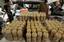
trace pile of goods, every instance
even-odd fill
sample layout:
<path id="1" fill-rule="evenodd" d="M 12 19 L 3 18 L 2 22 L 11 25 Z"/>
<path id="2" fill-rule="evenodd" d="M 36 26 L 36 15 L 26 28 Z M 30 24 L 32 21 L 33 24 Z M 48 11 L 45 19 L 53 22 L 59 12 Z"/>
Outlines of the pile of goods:
<path id="1" fill-rule="evenodd" d="M 52 21 L 48 20 L 46 21 L 47 27 L 47 29 L 49 33 L 49 37 L 52 42 L 64 42 L 64 27 L 62 23 L 58 21 L 54 20 L 50 20 Z"/>
<path id="2" fill-rule="evenodd" d="M 40 14 L 35 14 L 35 13 L 33 14 L 32 12 L 31 14 L 22 14 L 22 16 L 20 17 L 21 21 L 14 21 L 12 23 L 7 26 L 6 26 L 6 28 L 3 29 L 2 32 L 4 34 L 4 36 L 7 40 L 10 40 L 13 41 L 13 40 L 22 40 L 24 38 L 26 40 L 26 42 L 64 42 L 64 24 L 62 24 L 62 23 L 56 20 L 45 20 L 45 15 L 43 15 L 44 13 L 43 14 L 41 13 Z M 45 20 L 45 21 L 44 20 Z M 44 21 L 44 22 L 43 21 Z M 43 22 L 43 23 L 42 23 Z"/>
<path id="3" fill-rule="evenodd" d="M 31 21 L 29 22 L 28 20 L 27 24 L 27 28 L 25 29 L 27 29 L 26 38 L 26 42 L 50 42 L 48 31 L 45 29 L 47 28 L 43 26 L 40 21 Z"/>
<path id="4" fill-rule="evenodd" d="M 22 40 L 23 36 L 23 29 L 26 23 L 25 21 L 13 21 L 13 22 L 5 27 L 6 28 L 2 30 L 3 33 L 5 38 L 8 40 L 12 40 L 10 41 L 15 40 Z"/>
<path id="5" fill-rule="evenodd" d="M 46 19 L 46 14 L 44 13 L 32 12 L 30 12 L 26 14 L 21 14 L 20 19 L 20 20 L 24 21 L 22 20 L 41 20 L 42 21 Z"/>

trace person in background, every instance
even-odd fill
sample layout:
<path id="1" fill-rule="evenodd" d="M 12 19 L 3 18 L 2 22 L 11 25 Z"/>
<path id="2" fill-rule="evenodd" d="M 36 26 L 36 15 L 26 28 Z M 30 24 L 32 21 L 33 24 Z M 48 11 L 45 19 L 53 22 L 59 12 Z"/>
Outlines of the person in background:
<path id="1" fill-rule="evenodd" d="M 8 16 L 5 10 L 3 8 L 4 14 L 3 20 L 6 21 L 4 22 L 8 24 L 7 20 L 8 22 Z"/>
<path id="2" fill-rule="evenodd" d="M 54 11 L 53 13 L 55 7 L 55 3 L 57 2 L 54 2 L 49 4 L 51 6 L 50 11 L 51 11 L 51 15 L 54 15 Z"/>
<path id="3" fill-rule="evenodd" d="M 4 27 L 4 22 L 3 18 L 4 16 L 4 12 L 2 11 L 2 7 L 0 5 L 0 34 L 3 34 L 1 33 L 2 29 L 3 25 Z"/>
<path id="4" fill-rule="evenodd" d="M 11 9 L 11 10 L 13 17 L 14 18 L 16 11 L 16 10 L 18 6 L 16 2 L 12 2 L 14 3 L 10 5 Z"/>
<path id="5" fill-rule="evenodd" d="M 8 16 L 8 21 L 11 23 L 13 21 L 13 17 L 10 6 L 10 3 L 9 2 L 5 4 L 4 7 L 5 10 Z"/>
<path id="6" fill-rule="evenodd" d="M 62 11 L 62 7 L 59 1 L 56 1 L 55 7 L 53 13 L 54 11 L 55 16 L 56 15 L 62 16 L 61 11 Z"/>
<path id="7" fill-rule="evenodd" d="M 51 5 L 50 3 L 51 7 L 50 11 L 51 9 L 51 15 L 56 16 L 57 15 L 58 16 L 62 16 L 62 6 L 60 2 L 58 1 L 53 2 Z"/>

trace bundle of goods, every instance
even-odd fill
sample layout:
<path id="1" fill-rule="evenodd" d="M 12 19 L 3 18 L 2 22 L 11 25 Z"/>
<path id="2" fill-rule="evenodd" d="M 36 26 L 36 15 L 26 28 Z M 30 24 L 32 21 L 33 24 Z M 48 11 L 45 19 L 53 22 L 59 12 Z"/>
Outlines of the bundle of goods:
<path id="1" fill-rule="evenodd" d="M 45 20 L 46 16 L 46 14 L 44 13 L 33 12 L 29 12 L 26 14 L 21 14 L 20 20 L 23 20 L 21 21 L 26 20 L 41 20 L 41 21 Z"/>
<path id="2" fill-rule="evenodd" d="M 13 21 L 13 22 L 5 27 L 2 31 L 2 32 L 4 35 L 4 36 L 6 39 L 11 41 L 16 40 L 22 40 L 23 36 L 23 30 L 26 23 L 25 21 Z"/>
<path id="3" fill-rule="evenodd" d="M 26 34 L 27 42 L 60 42 L 58 41 L 64 42 L 63 34 L 64 30 L 63 26 L 62 26 L 61 22 L 60 22 L 56 20 L 47 20 L 46 22 L 46 26 L 42 25 L 40 21 L 36 21 L 30 20 L 32 21 L 28 21 L 27 25 L 28 23 L 27 28 L 27 33 Z"/>
<path id="4" fill-rule="evenodd" d="M 26 32 L 26 38 L 27 42 L 31 42 L 31 30 L 30 25 L 30 21 L 27 21 L 27 25 L 26 30 L 27 34 Z"/>
<path id="5" fill-rule="evenodd" d="M 63 35 L 64 33 L 64 29 L 61 23 L 62 22 L 60 22 L 56 20 L 47 20 L 46 22 L 47 26 L 47 29 L 49 33 L 49 35 L 51 42 L 64 42 L 64 39 Z"/>
<path id="6" fill-rule="evenodd" d="M 26 38 L 26 42 L 50 42 L 48 31 L 47 31 L 45 26 L 42 26 L 41 22 L 40 21 L 36 21 L 30 20 L 32 21 L 28 21 L 27 23 L 27 27 L 26 30 L 27 28 Z"/>
<path id="7" fill-rule="evenodd" d="M 44 23 L 47 25 L 42 24 L 42 21 L 41 22 L 39 18 L 41 18 L 40 15 L 37 14 L 34 15 L 34 14 L 30 14 L 29 16 L 27 13 L 25 16 L 24 14 L 21 15 L 23 16 L 23 21 L 14 21 L 10 24 L 8 26 L 6 26 L 6 28 L 3 29 L 2 32 L 3 32 L 4 36 L 7 40 L 22 40 L 23 38 L 25 38 L 26 42 L 64 42 L 64 24 L 61 23 L 62 23 L 56 20 L 46 20 Z M 37 17 L 38 20 L 37 21 L 35 17 Z M 27 19 L 29 19 L 28 21 Z M 31 18 L 31 20 L 30 19 Z M 37 16 L 38 16 L 38 17 Z M 30 18 L 29 17 L 30 17 Z M 38 17 L 39 17 L 39 18 Z M 33 20 L 32 20 L 33 19 Z M 26 21 L 25 21 L 26 20 Z"/>

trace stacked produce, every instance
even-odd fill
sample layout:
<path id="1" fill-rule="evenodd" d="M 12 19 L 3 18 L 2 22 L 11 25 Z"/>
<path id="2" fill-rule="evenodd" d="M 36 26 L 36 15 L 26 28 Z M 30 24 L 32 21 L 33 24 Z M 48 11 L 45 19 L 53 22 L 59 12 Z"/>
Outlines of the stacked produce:
<path id="1" fill-rule="evenodd" d="M 45 17 L 46 17 L 45 13 L 37 13 L 37 12 L 33 12 L 33 13 L 22 14 L 20 18 L 21 19 L 21 21 L 14 21 L 10 24 L 8 26 L 6 26 L 6 28 L 5 28 L 2 31 L 4 35 L 7 40 L 22 40 L 22 38 L 25 38 L 26 42 L 64 42 L 64 24 L 62 24 L 62 23 L 56 20 L 45 20 Z M 43 25 L 42 22 L 43 22 Z M 44 25 L 44 24 L 46 24 Z M 44 21 L 44 22 L 43 21 Z"/>
<path id="2" fill-rule="evenodd" d="M 31 30 L 30 25 L 30 21 L 27 21 L 27 25 L 26 30 L 27 31 L 26 36 L 26 40 L 27 42 L 31 42 Z"/>
<path id="3" fill-rule="evenodd" d="M 25 21 L 13 21 L 12 23 L 7 26 L 5 26 L 7 27 L 3 29 L 2 32 L 7 40 L 12 40 L 10 41 L 15 40 L 22 40 L 23 36 L 23 30 L 26 23 Z"/>
<path id="4" fill-rule="evenodd" d="M 61 38 L 60 42 L 64 42 L 64 24 L 60 24 L 60 27 L 58 32 L 61 33 Z"/>
<path id="5" fill-rule="evenodd" d="M 27 28 L 26 38 L 26 42 L 50 42 L 48 31 L 47 31 L 45 26 L 42 26 L 41 22 L 40 21 L 36 21 L 30 20 L 32 21 L 27 21 L 27 26 L 26 30 Z"/>
<path id="6" fill-rule="evenodd" d="M 23 20 L 21 21 L 26 20 L 39 20 L 44 21 L 46 17 L 46 14 L 44 13 L 32 12 L 30 12 L 26 14 L 21 14 L 20 20 Z"/>
<path id="7" fill-rule="evenodd" d="M 32 34 L 31 32 L 31 37 L 32 41 L 31 39 L 32 42 L 36 42 L 36 36 L 37 38 L 36 30 L 34 25 L 34 21 L 31 21 L 31 30 Z"/>
<path id="8" fill-rule="evenodd" d="M 62 42 L 63 41 L 64 42 L 63 39 L 64 39 L 63 35 L 64 31 L 64 28 L 62 28 L 62 25 L 59 21 L 55 20 L 47 20 L 46 22 L 47 26 L 47 30 L 48 30 L 51 41 L 52 42 Z"/>

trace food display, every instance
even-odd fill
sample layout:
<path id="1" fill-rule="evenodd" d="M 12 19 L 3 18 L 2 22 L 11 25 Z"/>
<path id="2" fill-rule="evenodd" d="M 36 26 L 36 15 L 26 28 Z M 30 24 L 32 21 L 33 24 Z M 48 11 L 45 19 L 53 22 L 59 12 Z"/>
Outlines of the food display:
<path id="1" fill-rule="evenodd" d="M 24 38 L 26 42 L 64 42 L 64 24 L 63 24 L 59 21 L 54 19 L 52 20 L 48 19 L 50 20 L 47 20 L 46 17 L 45 13 L 39 13 L 35 12 L 33 13 L 21 14 L 20 19 L 20 21 L 14 21 L 10 24 L 5 27 L 2 31 L 2 32 L 4 35 L 4 36 L 6 39 L 11 41 L 16 40 L 22 40 Z"/>
<path id="2" fill-rule="evenodd" d="M 26 14 L 21 14 L 20 19 L 20 20 L 24 21 L 22 20 L 37 20 L 44 21 L 46 19 L 46 15 L 43 11 L 43 13 L 33 12 L 29 12 Z"/>
<path id="3" fill-rule="evenodd" d="M 64 28 L 61 27 L 63 27 L 61 22 L 60 22 L 56 20 L 47 20 L 46 22 L 47 26 L 47 30 L 48 30 L 51 41 L 52 42 L 58 42 L 62 40 L 60 39 L 64 37 L 63 36 L 64 30 L 61 29 L 64 29 Z"/>
<path id="4" fill-rule="evenodd" d="M 28 21 L 27 24 L 27 28 L 26 39 L 29 35 L 29 39 L 25 40 L 28 42 L 43 42 L 44 41 L 45 42 L 50 41 L 48 31 L 47 31 L 45 26 L 42 25 L 40 21 L 36 21 L 30 20 L 32 21 Z M 28 25 L 28 23 L 29 23 L 29 24 Z M 30 27 L 30 28 L 29 29 L 29 27 Z M 43 38 L 43 36 L 44 36 L 44 37 Z"/>
<path id="5" fill-rule="evenodd" d="M 24 21 L 13 21 L 13 22 L 5 27 L 6 28 L 2 30 L 2 32 L 7 40 L 12 40 L 10 41 L 15 40 L 21 40 L 23 38 L 22 34 L 23 36 L 23 32 L 24 26 L 26 22 Z"/>

